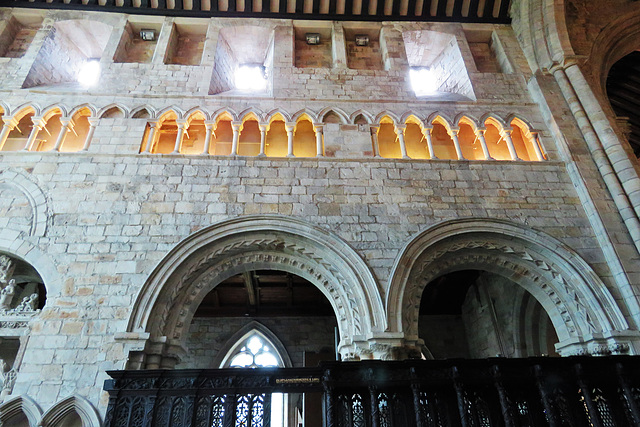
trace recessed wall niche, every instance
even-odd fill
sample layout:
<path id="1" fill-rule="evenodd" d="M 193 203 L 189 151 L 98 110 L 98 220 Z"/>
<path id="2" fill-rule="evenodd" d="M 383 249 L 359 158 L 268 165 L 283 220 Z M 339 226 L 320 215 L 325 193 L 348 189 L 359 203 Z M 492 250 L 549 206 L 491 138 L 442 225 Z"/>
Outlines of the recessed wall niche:
<path id="1" fill-rule="evenodd" d="M 172 29 L 165 59 L 165 64 L 192 65 L 200 65 L 204 48 L 208 24 L 205 22 L 193 23 L 195 22 L 179 22 L 177 19 Z"/>
<path id="2" fill-rule="evenodd" d="M 451 100 L 475 99 L 472 86 L 462 54 L 455 35 L 448 33 L 426 30 L 406 31 L 402 33 L 407 59 L 410 67 L 428 69 L 433 79 L 434 92 L 427 96 L 434 99 Z"/>
<path id="3" fill-rule="evenodd" d="M 210 84 L 209 93 L 214 94 L 226 93 L 231 94 L 236 93 L 236 70 L 242 66 L 261 67 L 265 78 L 265 89 L 258 91 L 253 91 L 252 94 L 267 94 L 271 92 L 272 84 L 273 53 L 274 47 L 274 32 L 272 28 L 257 26 L 235 26 L 220 29 L 214 60 L 214 68 Z"/>
<path id="4" fill-rule="evenodd" d="M 23 56 L 27 50 L 42 23 L 42 16 L 33 14 L 14 14 L 10 19 L 3 21 L 5 27 L 0 29 L 0 57 L 13 58 L 18 58 Z"/>
<path id="5" fill-rule="evenodd" d="M 347 57 L 348 68 L 352 69 L 369 70 L 384 70 L 382 56 L 380 48 L 380 29 L 377 25 L 370 27 L 351 27 L 345 24 L 344 29 Z M 367 43 L 359 46 L 356 41 L 356 37 L 360 40 L 368 39 Z"/>
<path id="6" fill-rule="evenodd" d="M 295 54 L 295 67 L 300 68 L 331 68 L 333 65 L 333 51 L 332 30 L 331 23 L 316 22 L 313 26 L 296 25 L 294 22 L 294 28 L 295 44 L 294 48 Z M 307 34 L 318 34 L 320 39 L 318 44 L 307 44 Z"/>
<path id="7" fill-rule="evenodd" d="M 144 17 L 135 17 L 143 20 L 139 20 L 130 19 L 127 23 L 114 57 L 114 62 L 119 63 L 151 63 L 156 47 L 159 34 L 162 27 L 162 21 L 145 20 Z M 143 30 L 152 30 L 154 35 L 153 40 L 142 40 L 140 33 Z"/>
<path id="8" fill-rule="evenodd" d="M 468 45 L 474 60 L 477 70 L 482 73 L 512 73 L 513 69 L 507 58 L 503 48 L 495 32 L 484 29 L 477 29 L 473 27 L 467 27 L 464 30 Z"/>
<path id="9" fill-rule="evenodd" d="M 42 86 L 58 86 L 62 84 L 70 88 L 81 88 L 77 80 L 79 72 L 88 60 L 99 60 L 103 53 L 111 33 L 112 27 L 101 22 L 81 19 L 71 19 L 73 20 L 58 21 L 52 26 L 39 51 L 23 84 L 23 88 Z"/>

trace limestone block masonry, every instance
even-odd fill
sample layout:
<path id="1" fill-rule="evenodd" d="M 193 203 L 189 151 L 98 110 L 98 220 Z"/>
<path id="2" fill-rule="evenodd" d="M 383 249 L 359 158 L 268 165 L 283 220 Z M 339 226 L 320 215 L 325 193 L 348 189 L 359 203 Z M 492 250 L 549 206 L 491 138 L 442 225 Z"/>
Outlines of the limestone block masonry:
<path id="1" fill-rule="evenodd" d="M 322 290 L 336 312 L 340 355 L 346 360 L 414 358 L 424 343 L 418 334 L 420 295 L 430 281 L 455 270 L 483 269 L 527 290 L 542 305 L 557 332 L 559 355 L 640 353 L 639 253 L 556 80 L 534 75 L 510 25 L 390 22 L 360 25 L 378 38 L 369 58 L 345 41 L 341 23 L 322 23 L 332 35 L 333 49 L 296 67 L 296 24 L 290 20 L 147 17 L 142 22 L 159 29 L 153 54 L 138 63 L 126 52 L 141 18 L 125 14 L 1 8 L 0 33 L 14 34 L 17 16 L 33 37 L 21 56 L 0 57 L 0 110 L 4 124 L 0 131 L 0 253 L 32 266 L 41 278 L 47 293 L 43 308 L 12 329 L 0 312 L 0 339 L 20 340 L 13 367 L 17 374 L 10 390 L 0 396 L 0 424 L 20 411 L 31 423 L 75 411 L 86 425 L 98 425 L 109 400 L 102 388 L 107 370 L 143 368 L 207 368 L 226 339 L 245 323 L 236 319 L 218 327 L 192 315 L 205 294 L 226 278 L 249 270 L 280 269 L 303 277 Z M 189 133 L 188 118 L 196 117 L 210 141 L 223 139 L 219 120 L 230 121 L 229 145 L 238 143 L 243 118 L 257 120 L 256 136 L 283 121 L 281 139 L 292 148 L 300 118 L 311 121 L 308 156 L 276 155 L 217 155 L 210 150 L 186 155 L 181 145 Z M 403 33 L 420 31 L 443 43 L 430 65 L 446 74 L 435 94 L 417 98 L 409 83 L 409 64 L 419 60 L 404 48 Z M 301 320 L 299 339 L 281 339 L 295 366 L 302 364 L 302 350 L 323 351 L 333 346 L 333 323 L 315 329 Z M 269 81 L 266 90 L 256 94 L 230 89 L 232 65 L 242 63 L 261 64 Z M 86 88 L 73 81 L 69 67 L 92 58 L 100 61 L 100 84 Z M 165 123 L 178 149 L 167 154 L 145 149 L 145 141 Z M 379 155 L 384 123 L 394 124 L 394 155 Z M 255 49 L 232 30 L 242 25 L 268 37 Z M 488 33 L 492 50 L 466 40 L 470 30 Z M 529 161 L 518 160 L 516 133 L 532 146 Z M 431 146 L 446 138 L 451 158 L 436 157 Z M 179 42 L 190 56 L 177 60 L 166 55 Z M 499 64 L 479 72 L 473 54 Z M 286 334 L 293 321 L 272 322 L 273 332 Z M 347 45 L 356 55 L 356 69 L 348 68 Z M 492 159 L 489 143 L 505 156 Z M 195 341 L 198 336 L 212 340 L 210 348 Z M 103 37 L 92 45 L 86 35 Z M 57 122 L 58 139 L 49 135 Z M 29 149 L 41 143 L 51 150 Z M 199 30 L 188 37 L 190 24 Z"/>

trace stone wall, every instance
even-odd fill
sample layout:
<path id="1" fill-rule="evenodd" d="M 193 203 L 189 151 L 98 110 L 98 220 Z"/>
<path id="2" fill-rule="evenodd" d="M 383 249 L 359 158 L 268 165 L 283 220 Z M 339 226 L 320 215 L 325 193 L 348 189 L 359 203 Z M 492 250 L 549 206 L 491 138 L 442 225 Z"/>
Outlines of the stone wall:
<path id="1" fill-rule="evenodd" d="M 334 329 L 337 325 L 335 318 L 314 317 L 260 318 L 254 319 L 248 318 L 197 318 L 192 322 L 186 344 L 188 354 L 175 369 L 203 369 L 220 368 L 214 364 L 225 356 L 218 353 L 227 344 L 234 334 L 253 321 L 257 321 L 274 333 L 284 346 L 293 366 L 304 367 L 304 354 L 310 352 L 330 354 L 335 354 L 335 336 Z"/>
<path id="2" fill-rule="evenodd" d="M 371 271 L 381 302 L 390 294 L 390 276 L 399 254 L 419 233 L 440 222 L 472 217 L 488 221 L 503 220 L 550 235 L 584 259 L 602 280 L 629 319 L 638 313 L 624 305 L 636 297 L 618 287 L 627 272 L 633 278 L 635 253 L 609 195 L 591 162 L 591 157 L 575 123 L 562 119 L 562 138 L 557 136 L 554 122 L 540 105 L 547 95 L 563 119 L 570 116 L 556 86 L 542 79 L 527 86 L 526 60 L 509 26 L 488 26 L 505 51 L 499 62 L 513 65 L 514 74 L 478 72 L 464 34 L 465 24 L 409 23 L 383 23 L 379 38 L 384 70 L 354 70 L 347 67 L 345 50 L 335 49 L 334 68 L 295 68 L 294 28 L 289 20 L 251 21 L 274 32 L 273 45 L 266 58 L 272 64 L 273 91 L 270 96 L 234 95 L 209 95 L 212 81 L 211 93 L 228 89 L 232 62 L 215 53 L 226 51 L 219 31 L 246 20 L 202 20 L 207 26 L 201 66 L 168 65 L 163 63 L 175 19 L 166 17 L 151 63 L 114 63 L 128 18 L 122 15 L 50 11 L 23 57 L 0 62 L 3 78 L 0 99 L 8 117 L 27 101 L 39 107 L 62 105 L 67 110 L 87 104 L 98 122 L 88 151 L 75 153 L 1 152 L 0 176 L 22 176 L 34 189 L 24 199 L 12 189 L 1 207 L 15 226 L 0 229 L 0 250 L 32 261 L 47 286 L 47 305 L 31 324 L 24 356 L 13 394 L 32 396 L 44 409 L 72 394 L 86 397 L 104 412 L 108 398 L 101 390 L 108 369 L 124 369 L 129 353 L 114 337 L 127 331 L 132 309 L 142 288 L 170 251 L 187 237 L 216 223 L 249 215 L 276 214 L 300 220 L 342 239 Z M 306 109 L 316 114 L 332 109 L 340 113 L 342 123 L 326 124 L 324 138 L 327 158 L 269 158 L 138 154 L 148 120 L 129 113 L 146 107 L 153 119 L 170 107 L 183 112 L 199 108 L 210 114 L 226 109 L 239 113 L 251 107 L 264 113 L 277 110 L 291 114 Z M 424 119 L 437 113 L 452 118 L 466 114 L 476 118 L 491 114 L 504 118 L 514 114 L 525 118 L 539 133 L 549 160 L 544 162 L 383 159 L 371 157 L 369 125 L 353 123 L 359 114 L 371 123 L 386 113 L 400 118 L 409 111 Z M 47 51 L 54 22 L 84 15 L 104 20 L 114 27 L 102 57 L 103 73 L 99 85 L 86 91 L 71 87 L 21 89 L 31 67 L 44 65 L 36 58 Z M 459 58 L 442 64 L 458 64 L 457 74 L 468 73 L 469 82 L 464 91 L 473 90 L 475 100 L 417 99 L 408 86 L 408 63 L 401 32 L 418 29 L 438 31 L 452 35 L 449 54 L 458 48 Z M 210 350 L 200 346 L 186 365 L 203 366 L 223 339 L 216 327 L 195 320 L 192 331 L 193 341 L 201 331 L 216 344 Z M 604 251 L 601 238 L 605 232 L 593 214 L 592 203 L 607 212 L 617 251 Z M 284 342 L 297 362 L 302 348 L 320 341 L 311 322 L 302 328 L 310 334 Z M 569 166 L 577 157 L 589 173 L 580 176 Z M 275 331 L 291 328 L 284 322 L 267 325 Z M 331 329 L 325 323 L 319 330 L 328 342 Z M 28 202 L 34 215 L 30 218 L 24 205 Z M 26 232 L 28 220 L 34 232 Z"/>

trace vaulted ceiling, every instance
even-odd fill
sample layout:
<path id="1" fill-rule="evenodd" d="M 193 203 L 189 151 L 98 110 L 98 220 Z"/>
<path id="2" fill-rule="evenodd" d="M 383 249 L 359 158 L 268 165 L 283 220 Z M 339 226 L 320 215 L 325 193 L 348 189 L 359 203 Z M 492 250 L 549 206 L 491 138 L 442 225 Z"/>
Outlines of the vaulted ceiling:
<path id="1" fill-rule="evenodd" d="M 380 21 L 397 20 L 447 22 L 510 23 L 508 12 L 511 0 L 15 0 L 5 3 L 6 6 L 41 8 L 95 10 L 141 14 L 208 17 L 257 17 L 303 19 Z"/>

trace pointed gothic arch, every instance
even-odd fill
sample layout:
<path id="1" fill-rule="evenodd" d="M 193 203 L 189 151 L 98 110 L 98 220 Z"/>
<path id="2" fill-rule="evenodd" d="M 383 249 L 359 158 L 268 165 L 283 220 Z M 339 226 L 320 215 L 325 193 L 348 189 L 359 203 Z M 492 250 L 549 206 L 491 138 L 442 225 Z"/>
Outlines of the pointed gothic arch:
<path id="1" fill-rule="evenodd" d="M 213 360 L 212 367 L 217 368 L 227 367 L 229 360 L 234 356 L 234 350 L 250 337 L 256 335 L 262 338 L 272 346 L 279 359 L 278 367 L 294 367 L 291 359 L 282 341 L 271 330 L 261 323 L 256 321 L 252 321 L 241 328 L 231 337 L 227 341 Z"/>
<path id="2" fill-rule="evenodd" d="M 30 427 L 36 427 L 42 415 L 42 411 L 36 402 L 27 396 L 21 395 L 22 396 L 17 396 L 5 402 L 0 405 L 0 425 L 13 425 L 22 417 L 26 418 Z"/>
<path id="3" fill-rule="evenodd" d="M 404 331 L 405 339 L 409 344 L 418 342 L 418 315 L 421 296 L 428 283 L 444 274 L 465 269 L 485 270 L 502 276 L 521 286 L 540 302 L 551 319 L 561 342 L 556 347 L 561 355 L 581 354 L 638 353 L 640 337 L 631 330 L 627 321 L 610 292 L 587 263 L 570 248 L 548 235 L 508 221 L 477 219 L 463 219 L 443 222 L 423 231 L 408 243 L 397 258 L 392 272 L 386 305 L 390 331 Z"/>
<path id="4" fill-rule="evenodd" d="M 357 253 L 344 241 L 330 232 L 300 220 L 276 215 L 242 217 L 225 221 L 202 230 L 185 239 L 164 258 L 151 275 L 138 296 L 126 331 L 139 334 L 147 347 L 136 360 L 142 360 L 141 365 L 131 365 L 141 367 L 159 366 L 172 367 L 184 352 L 182 346 L 195 311 L 206 294 L 227 278 L 243 272 L 260 269 L 282 270 L 300 276 L 318 287 L 331 303 L 337 318 L 340 335 L 339 350 L 345 355 L 354 354 L 357 344 L 367 343 L 368 338 L 385 329 L 384 311 L 372 273 Z"/>
<path id="5" fill-rule="evenodd" d="M 86 399 L 82 397 L 74 395 L 66 398 L 57 403 L 45 412 L 39 425 L 43 427 L 61 427 L 66 424 L 61 424 L 66 418 L 75 414 L 82 422 L 82 427 L 101 427 L 101 422 L 98 413 L 94 406 Z"/>

